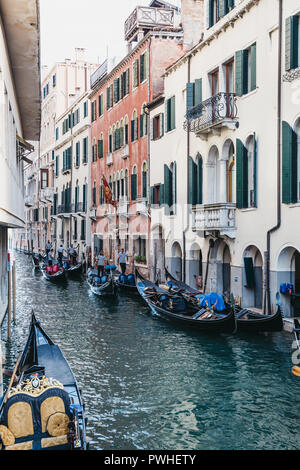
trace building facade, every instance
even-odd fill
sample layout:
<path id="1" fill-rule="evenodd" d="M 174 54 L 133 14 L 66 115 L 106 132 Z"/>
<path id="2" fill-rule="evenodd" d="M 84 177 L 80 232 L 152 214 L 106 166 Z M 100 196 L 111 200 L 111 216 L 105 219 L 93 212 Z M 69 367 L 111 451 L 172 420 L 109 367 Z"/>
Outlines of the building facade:
<path id="1" fill-rule="evenodd" d="M 228 296 L 232 293 L 243 306 L 271 312 L 279 299 L 286 317 L 298 310 L 289 291 L 299 294 L 299 242 L 296 231 L 299 226 L 298 133 L 299 103 L 297 99 L 298 61 L 299 50 L 298 29 L 300 2 L 259 0 L 213 1 L 201 1 L 203 22 L 199 34 L 199 42 L 186 54 L 165 71 L 165 93 L 159 102 L 150 103 L 150 118 L 156 127 L 151 142 L 151 160 L 150 181 L 152 198 L 151 253 L 153 268 L 152 276 L 163 275 L 164 265 L 177 277 L 193 286 L 206 291 L 217 291 Z M 159 121 L 169 114 L 170 99 L 176 104 L 173 122 L 167 118 L 167 127 L 159 134 Z"/>
<path id="2" fill-rule="evenodd" d="M 34 147 L 27 141 L 39 140 L 40 132 L 40 90 L 39 3 L 35 1 L 14 1 L 0 0 L 0 168 L 0 268 L 0 324 L 7 309 L 8 269 L 8 229 L 13 228 L 23 228 L 25 224 L 24 197 L 24 167 L 31 163 L 29 156 Z"/>
<path id="3" fill-rule="evenodd" d="M 116 254 L 122 247 L 129 254 L 128 267 L 133 270 L 133 262 L 146 274 L 149 269 L 150 255 L 148 239 L 150 231 L 149 156 L 150 129 L 146 104 L 163 91 L 163 83 L 162 74 L 166 67 L 183 54 L 182 28 L 178 26 L 178 8 L 164 2 L 151 2 L 150 7 L 137 7 L 125 23 L 125 36 L 128 46 L 128 54 L 111 71 L 107 67 L 107 63 L 103 64 L 92 79 L 90 96 L 92 121 L 91 128 L 92 162 L 91 167 L 91 201 L 90 214 L 92 222 L 92 249 L 95 256 L 102 248 L 110 261 L 116 262 Z M 103 176 L 111 188 L 116 207 L 105 204 Z"/>

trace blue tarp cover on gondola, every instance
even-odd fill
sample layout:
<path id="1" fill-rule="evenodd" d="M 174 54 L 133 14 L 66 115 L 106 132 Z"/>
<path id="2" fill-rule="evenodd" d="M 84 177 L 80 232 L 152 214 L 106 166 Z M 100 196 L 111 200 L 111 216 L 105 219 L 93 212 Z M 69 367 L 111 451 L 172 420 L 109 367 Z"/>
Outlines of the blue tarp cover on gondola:
<path id="1" fill-rule="evenodd" d="M 197 295 L 197 299 L 199 299 L 200 306 L 204 307 L 208 306 L 210 309 L 213 305 L 216 311 L 220 312 L 225 310 L 225 304 L 223 298 L 220 294 L 216 293 L 213 292 L 213 293 Z"/>

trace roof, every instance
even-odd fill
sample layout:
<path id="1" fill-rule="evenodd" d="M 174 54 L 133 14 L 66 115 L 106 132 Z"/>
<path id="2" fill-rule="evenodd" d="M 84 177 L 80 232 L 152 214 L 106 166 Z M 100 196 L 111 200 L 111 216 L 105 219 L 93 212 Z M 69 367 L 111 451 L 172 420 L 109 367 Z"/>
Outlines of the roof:
<path id="1" fill-rule="evenodd" d="M 149 7 L 163 8 L 167 8 L 176 9 L 174 10 L 180 11 L 180 9 L 179 7 L 175 5 L 170 3 L 163 0 L 152 0 L 149 5 Z"/>

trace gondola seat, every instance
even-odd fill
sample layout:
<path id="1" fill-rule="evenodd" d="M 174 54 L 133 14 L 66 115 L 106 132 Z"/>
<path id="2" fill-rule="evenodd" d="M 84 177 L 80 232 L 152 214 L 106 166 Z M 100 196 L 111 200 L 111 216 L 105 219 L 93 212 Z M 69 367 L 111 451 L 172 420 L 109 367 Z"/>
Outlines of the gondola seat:
<path id="1" fill-rule="evenodd" d="M 15 392 L 8 398 L 3 410 L 3 421 L 0 427 L 0 432 L 1 440 L 5 450 L 38 450 L 48 448 L 55 450 L 59 448 L 66 450 L 70 448 L 68 441 L 68 434 L 69 430 L 68 425 L 71 419 L 70 408 L 70 400 L 68 395 L 62 387 L 51 386 L 51 382 L 41 386 L 41 393 L 30 388 L 30 381 L 26 381 L 23 385 L 21 392 Z"/>
<path id="2" fill-rule="evenodd" d="M 104 275 L 103 277 L 102 275 L 101 282 L 103 284 L 105 284 L 108 280 L 108 276 Z"/>
<path id="3" fill-rule="evenodd" d="M 135 277 L 134 274 L 129 274 L 127 277 L 127 281 L 129 285 L 134 286 L 136 285 Z"/>

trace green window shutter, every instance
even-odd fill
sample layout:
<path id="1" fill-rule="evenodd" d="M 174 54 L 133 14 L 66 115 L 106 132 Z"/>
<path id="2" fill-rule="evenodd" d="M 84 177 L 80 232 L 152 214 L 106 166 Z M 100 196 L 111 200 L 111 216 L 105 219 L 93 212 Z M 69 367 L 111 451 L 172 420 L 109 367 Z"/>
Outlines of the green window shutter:
<path id="1" fill-rule="evenodd" d="M 132 174 L 131 177 L 131 200 L 134 201 L 136 200 L 137 196 L 137 176 L 136 174 Z"/>
<path id="2" fill-rule="evenodd" d="M 169 208 L 172 204 L 172 173 L 168 166 L 165 163 L 164 168 L 164 202 Z"/>
<path id="3" fill-rule="evenodd" d="M 299 23 L 299 19 L 298 15 L 294 15 L 286 19 L 286 24 L 285 39 L 286 43 L 285 48 L 285 67 L 286 71 L 297 68 L 299 64 L 298 63 L 298 47 L 299 49 L 298 43 L 299 29 L 298 27 Z"/>
<path id="4" fill-rule="evenodd" d="M 142 173 L 142 197 L 145 198 L 147 197 L 147 173 L 148 172 L 144 171 Z"/>
<path id="5" fill-rule="evenodd" d="M 198 157 L 197 174 L 197 199 L 196 203 L 198 204 L 202 204 L 203 202 L 203 159 L 200 157 Z"/>
<path id="6" fill-rule="evenodd" d="M 233 0 L 228 0 L 228 8 L 231 9 L 235 7 L 235 1 Z"/>
<path id="7" fill-rule="evenodd" d="M 253 203 L 253 207 L 257 207 L 257 142 L 255 132 L 254 134 L 254 138 L 253 142 L 254 146 L 253 151 L 253 186 L 254 194 Z"/>
<path id="8" fill-rule="evenodd" d="M 139 61 L 138 59 L 134 61 L 133 68 L 133 86 L 136 87 L 139 85 Z"/>
<path id="9" fill-rule="evenodd" d="M 194 105 L 196 106 L 202 103 L 202 79 L 197 79 L 195 80 L 194 93 Z"/>
<path id="10" fill-rule="evenodd" d="M 118 97 L 119 91 L 119 84 L 118 79 L 114 79 L 114 87 L 113 85 L 114 93 L 114 101 L 116 104 L 119 100 L 119 95 Z"/>
<path id="11" fill-rule="evenodd" d="M 228 5 L 228 0 L 219 0 L 218 5 L 218 14 L 219 18 L 223 17 L 224 16 L 229 12 Z"/>
<path id="12" fill-rule="evenodd" d="M 245 286 L 249 288 L 254 288 L 255 286 L 255 279 L 254 272 L 253 259 L 250 257 L 245 257 L 244 260 L 245 271 L 246 279 L 246 284 Z"/>
<path id="13" fill-rule="evenodd" d="M 143 82 L 145 78 L 144 75 L 144 64 L 145 56 L 144 54 L 140 56 L 140 79 L 141 83 Z"/>
<path id="14" fill-rule="evenodd" d="M 194 106 L 194 92 L 195 84 L 193 83 L 187 83 L 186 88 L 186 105 L 187 111 L 191 108 L 195 107 Z"/>
<path id="15" fill-rule="evenodd" d="M 160 184 L 160 205 L 161 207 L 164 203 L 164 184 Z"/>
<path id="16" fill-rule="evenodd" d="M 214 0 L 209 0 L 209 27 L 212 27 L 214 24 Z"/>
<path id="17" fill-rule="evenodd" d="M 237 190 L 236 199 L 236 204 L 238 209 L 247 208 L 248 206 L 248 158 L 247 149 L 239 139 L 237 139 L 236 144 L 236 192 Z"/>
<path id="18" fill-rule="evenodd" d="M 143 137 L 144 135 L 144 115 L 140 115 L 140 137 Z"/>
<path id="19" fill-rule="evenodd" d="M 151 140 L 154 140 L 154 118 L 152 118 L 150 122 L 150 136 Z"/>
<path id="20" fill-rule="evenodd" d="M 189 174 L 188 181 L 188 204 L 195 205 L 197 201 L 197 177 L 196 179 L 197 171 L 197 167 L 192 157 L 188 157 L 188 170 Z"/>
<path id="21" fill-rule="evenodd" d="M 154 204 L 154 186 L 151 186 L 150 189 L 150 201 L 152 207 Z"/>
<path id="22" fill-rule="evenodd" d="M 85 212 L 86 208 L 86 202 L 87 204 L 86 197 L 86 192 L 87 188 L 85 183 L 83 186 L 83 208 Z"/>
<path id="23" fill-rule="evenodd" d="M 297 135 L 287 122 L 283 121 L 282 126 L 282 202 L 286 204 L 298 202 L 297 201 Z"/>
<path id="24" fill-rule="evenodd" d="M 138 135 L 139 121 L 137 116 L 134 127 L 135 133 L 135 140 L 138 140 Z"/>
<path id="25" fill-rule="evenodd" d="M 250 83 L 251 91 L 255 90 L 256 88 L 256 59 L 257 61 L 256 54 L 256 44 L 253 44 L 251 47 L 251 70 Z"/>
<path id="26" fill-rule="evenodd" d="M 171 98 L 171 130 L 175 129 L 176 125 L 175 118 L 175 96 Z"/>
<path id="27" fill-rule="evenodd" d="M 248 54 L 246 50 L 241 50 L 236 52 L 235 57 L 235 91 L 236 95 L 240 96 L 246 93 L 247 91 L 248 86 L 247 79 L 248 74 L 247 67 L 247 58 Z"/>

